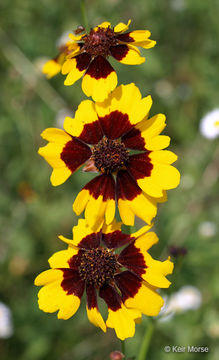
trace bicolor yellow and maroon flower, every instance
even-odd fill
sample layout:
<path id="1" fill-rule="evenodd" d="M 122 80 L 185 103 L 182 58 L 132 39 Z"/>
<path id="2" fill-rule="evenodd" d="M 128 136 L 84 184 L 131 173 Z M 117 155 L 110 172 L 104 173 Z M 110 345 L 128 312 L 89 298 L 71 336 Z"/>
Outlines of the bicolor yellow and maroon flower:
<path id="1" fill-rule="evenodd" d="M 141 56 L 138 46 L 147 49 L 155 46 L 156 42 L 148 38 L 152 34 L 147 30 L 140 30 L 127 32 L 130 22 L 129 20 L 128 24 L 120 23 L 113 28 L 109 22 L 105 22 L 90 30 L 90 32 L 82 35 L 69 35 L 71 42 L 66 45 L 66 49 L 62 53 L 64 59 L 62 69 L 62 74 L 67 75 L 64 85 L 72 85 L 83 76 L 82 85 L 82 89 L 85 94 L 92 97 L 96 101 L 103 101 L 108 95 L 117 86 L 117 76 L 115 71 L 106 58 L 110 56 L 124 64 L 131 65 L 136 65 L 144 62 L 145 58 Z M 54 66 L 53 62 L 45 64 L 44 73 L 53 73 L 49 66 Z M 71 51 L 69 46 L 76 46 Z"/>
<path id="2" fill-rule="evenodd" d="M 50 313 L 58 311 L 57 318 L 62 319 L 68 319 L 73 316 L 78 309 L 84 292 L 86 293 L 88 319 L 96 326 L 101 328 L 105 333 L 107 327 L 114 328 L 118 338 L 123 339 L 134 336 L 135 330 L 135 323 L 141 319 L 142 314 L 150 316 L 157 316 L 163 304 L 163 299 L 157 291 L 158 288 L 168 288 L 171 282 L 165 277 L 173 272 L 173 264 L 169 259 L 163 262 L 155 260 L 148 254 L 148 249 L 158 241 L 156 234 L 147 230 L 151 229 L 147 225 L 132 235 L 121 233 L 121 224 L 114 221 L 111 225 L 105 225 L 97 232 L 93 232 L 84 219 L 80 219 L 78 225 L 73 228 L 73 240 L 66 239 L 62 236 L 59 238 L 69 245 L 68 249 L 56 253 L 49 259 L 50 269 L 39 274 L 35 280 L 35 285 L 43 286 L 39 292 L 38 297 L 39 309 Z M 108 309 L 108 316 L 105 322 L 102 316 L 98 306 L 98 296 L 103 299 Z"/>
<path id="3" fill-rule="evenodd" d="M 40 148 L 39 152 L 53 168 L 51 182 L 54 186 L 62 184 L 66 179 L 82 165 L 86 163 L 85 170 L 96 169 L 100 174 L 86 185 L 78 195 L 73 205 L 73 209 L 78 216 L 85 210 L 85 217 L 91 227 L 97 227 L 103 224 L 104 216 L 107 224 L 113 221 L 115 214 L 116 201 L 117 201 L 121 218 L 124 224 L 133 226 L 136 215 L 149 224 L 157 212 L 157 202 L 166 201 L 166 190 L 177 187 L 180 176 L 178 170 L 170 165 L 178 158 L 174 153 L 164 150 L 169 144 L 170 140 L 169 136 L 159 135 L 165 126 L 165 117 L 162 113 L 148 119 L 148 114 L 153 101 L 150 96 L 142 98 L 139 90 L 134 84 L 122 85 L 113 91 L 106 101 L 102 103 L 94 103 L 89 100 L 83 101 L 76 112 L 74 119 L 67 117 L 64 123 L 65 131 L 53 128 L 47 129 L 40 135 L 50 143 Z"/>

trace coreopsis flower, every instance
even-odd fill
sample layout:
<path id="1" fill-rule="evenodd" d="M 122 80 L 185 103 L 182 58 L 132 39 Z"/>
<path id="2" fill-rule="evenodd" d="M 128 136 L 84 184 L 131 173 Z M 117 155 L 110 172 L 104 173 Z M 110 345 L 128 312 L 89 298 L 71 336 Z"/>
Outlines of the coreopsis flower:
<path id="1" fill-rule="evenodd" d="M 79 106 L 74 119 L 67 117 L 64 122 L 64 130 L 49 127 L 40 135 L 50 143 L 39 149 L 39 153 L 54 168 L 50 180 L 52 185 L 56 186 L 61 184 L 82 165 L 86 164 L 85 171 L 95 170 L 101 174 L 90 181 L 80 192 L 74 202 L 73 209 L 78 216 L 85 210 L 85 217 L 91 227 L 98 227 L 103 223 L 104 217 L 107 224 L 112 222 L 115 216 L 116 200 L 118 204 L 119 212 L 124 225 L 134 225 L 135 214 L 149 224 L 157 212 L 157 202 L 166 201 L 166 190 L 178 186 L 180 176 L 178 170 L 170 165 L 178 158 L 174 153 L 164 150 L 169 144 L 170 140 L 169 136 L 159 135 L 165 126 L 165 117 L 162 113 L 148 119 L 148 114 L 153 101 L 150 96 L 142 98 L 139 89 L 133 84 L 119 86 L 113 91 L 104 103 L 95 103 L 90 100 L 83 101 Z"/>
<path id="2" fill-rule="evenodd" d="M 113 28 L 109 22 L 104 22 L 96 27 L 91 29 L 89 33 L 77 35 L 69 34 L 70 39 L 59 56 L 62 57 L 62 65 L 58 59 L 52 60 L 45 65 L 43 71 L 50 76 L 52 74 L 55 63 L 61 64 L 60 69 L 64 75 L 68 74 L 64 83 L 66 85 L 72 85 L 83 76 L 82 85 L 82 89 L 85 94 L 92 97 L 96 101 L 103 101 L 108 95 L 117 86 L 117 76 L 115 71 L 108 61 L 108 57 L 111 56 L 123 64 L 134 65 L 140 64 L 144 62 L 145 58 L 141 56 L 137 46 L 147 49 L 155 46 L 156 42 L 148 38 L 152 34 L 147 30 L 138 30 L 124 33 L 128 28 L 131 21 L 129 20 L 128 24 L 120 23 Z"/>
<path id="3" fill-rule="evenodd" d="M 43 286 L 38 294 L 38 303 L 41 310 L 51 313 L 58 311 L 57 318 L 62 319 L 68 319 L 74 315 L 79 308 L 82 296 L 86 292 L 87 314 L 90 322 L 99 327 L 105 332 L 107 327 L 114 328 L 118 338 L 123 339 L 134 336 L 135 330 L 135 322 L 140 320 L 142 315 L 157 316 L 163 304 L 163 299 L 157 291 L 158 288 L 168 288 L 171 282 L 166 279 L 166 275 L 171 274 L 173 269 L 173 263 L 168 259 L 162 262 L 152 259 L 147 250 L 158 241 L 156 234 L 147 230 L 151 229 L 147 225 L 132 235 L 121 233 L 121 223 L 114 222 L 110 225 L 105 225 L 97 232 L 93 232 L 84 219 L 80 219 L 77 226 L 73 227 L 73 241 L 61 236 L 59 238 L 69 245 L 67 249 L 56 253 L 49 259 L 50 269 L 39 274 L 35 280 L 35 285 Z M 103 299 L 108 309 L 108 316 L 105 322 L 102 316 L 98 306 L 98 296 Z"/>
<path id="4" fill-rule="evenodd" d="M 200 123 L 200 131 L 202 135 L 206 138 L 211 139 L 217 138 L 219 135 L 219 108 L 216 108 L 205 115 L 202 119 Z"/>

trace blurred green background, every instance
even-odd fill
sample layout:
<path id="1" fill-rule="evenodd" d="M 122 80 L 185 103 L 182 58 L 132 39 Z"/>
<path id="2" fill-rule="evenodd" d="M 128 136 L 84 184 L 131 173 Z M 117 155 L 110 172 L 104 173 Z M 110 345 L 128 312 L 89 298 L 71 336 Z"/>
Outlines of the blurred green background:
<path id="1" fill-rule="evenodd" d="M 79 1 L 29 0 L 0 0 L 0 72 L 1 78 L 0 113 L 1 172 L 0 183 L 0 230 L 1 234 L 0 251 L 0 300 L 11 308 L 15 334 L 8 339 L 0 339 L 0 360 L 18 359 L 27 360 L 107 360 L 111 351 L 120 349 L 120 343 L 109 329 L 106 335 L 87 321 L 84 302 L 74 317 L 67 321 L 57 320 L 56 315 L 41 312 L 37 305 L 37 289 L 33 284 L 35 275 L 48 268 L 47 259 L 53 252 L 65 248 L 57 239 L 58 233 L 70 237 L 72 226 L 78 221 L 72 211 L 72 202 L 79 190 L 93 176 L 79 171 L 64 184 L 56 188 L 51 186 L 49 180 L 51 170 L 44 160 L 37 155 L 37 149 L 43 142 L 39 135 L 45 127 L 62 126 L 64 114 L 69 110 L 72 115 L 81 100 L 85 98 L 79 82 L 69 88 L 63 85 L 64 76 L 60 75 L 48 81 L 38 71 L 45 57 L 54 57 L 57 53 L 56 43 L 60 36 L 82 24 Z M 90 25 L 96 25 L 105 20 L 111 21 L 113 25 L 132 18 L 131 29 L 151 29 L 151 38 L 157 40 L 157 46 L 150 50 L 141 50 L 147 61 L 139 66 L 128 66 L 113 62 L 119 76 L 119 83 L 135 82 L 144 95 L 151 94 L 154 101 L 151 114 L 162 112 L 167 115 L 167 127 L 164 132 L 172 137 L 171 148 L 179 157 L 177 165 L 183 177 L 178 189 L 169 191 L 168 201 L 160 206 L 154 226 L 161 242 L 150 252 L 154 256 L 164 259 L 168 254 L 168 245 L 185 246 L 188 252 L 170 291 L 175 291 L 188 284 L 195 286 L 201 291 L 203 302 L 198 310 L 177 315 L 167 322 L 159 322 L 149 350 L 149 359 L 173 360 L 178 356 L 182 359 L 199 359 L 201 355 L 206 359 L 219 360 L 219 305 L 218 258 L 219 249 L 217 224 L 219 211 L 217 179 L 219 151 L 218 140 L 210 141 L 201 136 L 199 129 L 200 119 L 209 111 L 219 106 L 218 48 L 219 28 L 218 18 L 219 0 L 139 0 L 135 2 L 128 0 L 86 0 L 86 9 Z M 182 354 L 164 353 L 164 345 L 209 346 L 209 354 Z M 136 326 L 135 337 L 127 340 L 127 354 L 130 359 L 137 354 L 148 319 L 144 317 L 142 324 Z"/>

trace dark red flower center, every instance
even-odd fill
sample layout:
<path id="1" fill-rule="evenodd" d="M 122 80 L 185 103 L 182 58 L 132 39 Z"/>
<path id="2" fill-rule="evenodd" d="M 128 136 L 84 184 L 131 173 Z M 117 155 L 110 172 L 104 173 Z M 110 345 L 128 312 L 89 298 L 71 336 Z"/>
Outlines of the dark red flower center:
<path id="1" fill-rule="evenodd" d="M 86 50 L 85 51 L 93 56 L 97 56 L 100 55 L 105 57 L 109 55 L 110 55 L 110 48 L 111 46 L 115 46 L 117 43 L 117 39 L 116 39 L 114 31 L 110 27 L 106 28 L 97 27 L 99 28 L 97 30 L 91 29 L 90 33 L 84 36 L 83 38 L 84 44 L 82 48 L 82 50 Z"/>
<path id="2" fill-rule="evenodd" d="M 93 147 L 93 151 L 92 158 L 96 167 L 100 172 L 109 174 L 119 170 L 119 169 L 124 168 L 129 159 L 129 153 L 127 149 L 124 144 L 119 140 L 113 140 L 105 138 L 102 138 L 99 142 L 98 144 Z"/>
<path id="3" fill-rule="evenodd" d="M 112 280 L 118 268 L 116 257 L 112 252 L 107 249 L 99 247 L 89 250 L 84 251 L 83 255 L 82 255 L 80 264 L 79 269 L 79 273 L 81 277 L 85 281 L 87 285 L 93 285 L 100 288 L 103 284 L 108 283 Z"/>

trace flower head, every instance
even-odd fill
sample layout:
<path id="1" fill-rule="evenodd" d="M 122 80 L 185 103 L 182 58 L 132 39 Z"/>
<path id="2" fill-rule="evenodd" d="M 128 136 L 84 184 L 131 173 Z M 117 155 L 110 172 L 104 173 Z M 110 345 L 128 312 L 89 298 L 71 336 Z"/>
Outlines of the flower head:
<path id="1" fill-rule="evenodd" d="M 105 22 L 92 29 L 88 33 L 75 36 L 71 33 L 69 36 L 71 40 L 66 43 L 66 45 L 60 53 L 59 57 L 46 63 L 43 70 L 50 78 L 61 70 L 64 75 L 68 74 L 64 83 L 66 85 L 72 85 L 83 76 L 82 85 L 82 90 L 87 96 L 91 96 L 96 101 L 103 101 L 108 95 L 110 91 L 114 90 L 117 84 L 117 76 L 115 71 L 106 58 L 111 56 L 122 63 L 130 65 L 140 64 L 144 62 L 145 58 L 141 56 L 137 46 L 147 49 L 155 46 L 156 42 L 149 39 L 151 33 L 147 30 L 140 30 L 124 33 L 128 28 L 130 23 L 130 19 L 128 24 L 120 23 L 113 28 L 109 22 Z M 56 66 L 57 71 L 54 71 Z"/>
<path id="2" fill-rule="evenodd" d="M 152 102 L 151 97 L 142 98 L 138 88 L 133 84 L 123 85 L 114 90 L 104 103 L 94 103 L 89 100 L 83 101 L 76 112 L 74 119 L 67 117 L 64 123 L 65 131 L 53 128 L 47 129 L 40 135 L 50 143 L 39 149 L 39 154 L 44 157 L 53 168 L 51 182 L 54 186 L 62 184 L 66 179 L 82 165 L 86 163 L 85 170 L 95 170 L 101 174 L 89 182 L 78 195 L 73 205 L 73 209 L 78 216 L 85 210 L 85 216 L 90 226 L 94 227 L 102 224 L 105 218 L 107 224 L 111 223 L 115 215 L 115 205 L 117 200 L 121 218 L 124 224 L 133 226 L 135 214 L 149 224 L 157 212 L 157 202 L 166 201 L 166 190 L 176 187 L 179 182 L 179 171 L 171 165 L 178 158 L 173 152 L 161 150 L 169 145 L 170 140 L 169 136 L 159 135 L 165 126 L 165 117 L 162 113 L 148 119 L 148 115 Z"/>
<path id="3" fill-rule="evenodd" d="M 147 252 L 150 247 L 158 241 L 156 234 L 147 230 L 151 229 L 148 225 L 131 235 L 121 233 L 121 224 L 114 221 L 111 225 L 104 225 L 102 229 L 97 232 L 93 232 L 84 219 L 80 219 L 77 226 L 73 228 L 73 240 L 69 240 L 60 235 L 60 239 L 69 245 L 68 249 L 56 253 L 48 260 L 52 269 L 42 272 L 35 280 L 35 285 L 43 286 L 38 295 L 39 308 L 46 312 L 53 312 L 58 311 L 58 318 L 67 319 L 74 315 L 79 307 L 83 293 L 86 292 L 87 306 L 87 314 L 90 322 L 99 327 L 105 332 L 107 327 L 115 329 L 117 336 L 121 339 L 134 336 L 135 328 L 135 322 L 141 318 L 142 314 L 156 316 L 163 304 L 163 300 L 157 292 L 157 288 L 168 288 L 170 283 L 165 276 L 173 272 L 173 264 L 169 259 L 163 262 L 155 260 Z M 99 310 L 98 303 L 98 294 L 108 307 L 108 318 L 105 322 Z"/>
<path id="4" fill-rule="evenodd" d="M 200 125 L 200 131 L 202 135 L 206 138 L 211 139 L 213 139 L 219 136 L 219 108 L 216 108 L 205 115 L 202 119 Z"/>

